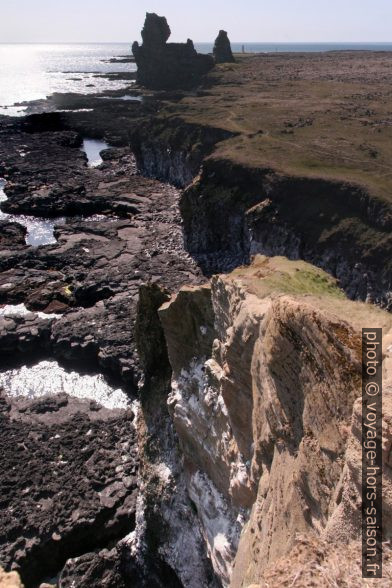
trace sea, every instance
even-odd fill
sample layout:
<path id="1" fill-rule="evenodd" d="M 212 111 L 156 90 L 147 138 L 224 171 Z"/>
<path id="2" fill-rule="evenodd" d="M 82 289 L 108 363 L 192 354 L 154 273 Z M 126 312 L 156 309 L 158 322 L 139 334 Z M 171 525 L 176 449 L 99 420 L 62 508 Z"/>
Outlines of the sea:
<path id="1" fill-rule="evenodd" d="M 44 98 L 56 92 L 94 93 L 98 91 L 115 90 L 128 86 L 129 82 L 95 77 L 99 74 L 134 71 L 137 67 L 132 63 L 109 63 L 110 58 L 131 55 L 131 43 L 91 43 L 87 44 L 0 44 L 0 115 L 22 115 L 25 109 L 20 103 Z M 392 43 L 284 43 L 236 42 L 231 44 L 234 52 L 262 52 L 312 52 L 346 50 L 366 50 L 387 51 L 392 50 Z M 196 49 L 202 53 L 212 52 L 212 43 L 195 43 Z"/>

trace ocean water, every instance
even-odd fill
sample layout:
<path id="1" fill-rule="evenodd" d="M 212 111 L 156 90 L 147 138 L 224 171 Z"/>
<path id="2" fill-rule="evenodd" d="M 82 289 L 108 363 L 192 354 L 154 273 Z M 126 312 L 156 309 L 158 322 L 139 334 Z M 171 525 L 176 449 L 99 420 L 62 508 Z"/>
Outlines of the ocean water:
<path id="1" fill-rule="evenodd" d="M 378 43 L 330 43 L 326 42 L 314 43 L 295 43 L 273 42 L 264 43 L 260 42 L 231 42 L 233 52 L 241 52 L 243 45 L 246 52 L 253 53 L 290 52 L 320 52 L 331 51 L 354 50 L 381 51 L 392 51 L 392 42 Z M 196 49 L 201 53 L 208 53 L 212 51 L 213 43 L 195 43 Z"/>
<path id="2" fill-rule="evenodd" d="M 22 114 L 26 108 L 14 105 L 26 101 L 42 99 L 55 92 L 94 93 L 120 89 L 129 86 L 129 82 L 94 77 L 98 73 L 132 72 L 136 70 L 136 65 L 132 63 L 108 63 L 109 58 L 129 55 L 131 51 L 131 43 L 61 44 L 0 44 L 0 114 L 11 115 Z M 304 52 L 342 50 L 392 50 L 392 43 L 281 43 L 236 42 L 231 45 L 235 52 L 241 52 L 243 45 L 246 52 Z M 210 53 L 213 47 L 213 43 L 195 43 L 196 49 L 202 53 Z"/>
<path id="3" fill-rule="evenodd" d="M 130 45 L 123 43 L 113 44 L 0 44 L 0 114 L 11 115 L 23 113 L 24 108 L 12 107 L 17 103 L 33 100 L 42 99 L 55 92 L 69 92 L 88 93 L 125 88 L 130 83 L 121 81 L 95 77 L 94 74 L 101 73 L 130 72 L 137 70 L 134 63 L 107 63 L 110 58 L 129 55 L 131 51 Z"/>

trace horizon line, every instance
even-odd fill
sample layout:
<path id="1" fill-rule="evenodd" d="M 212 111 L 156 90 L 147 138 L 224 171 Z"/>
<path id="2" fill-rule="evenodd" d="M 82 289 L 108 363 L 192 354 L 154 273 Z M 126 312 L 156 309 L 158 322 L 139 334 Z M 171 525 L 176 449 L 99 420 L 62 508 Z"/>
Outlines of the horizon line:
<path id="1" fill-rule="evenodd" d="M 392 44 L 392 41 L 371 41 L 367 40 L 359 41 L 322 41 L 318 40 L 310 41 L 275 41 L 235 40 L 231 40 L 230 43 L 241 44 L 241 43 L 256 44 L 337 44 L 371 44 L 375 45 L 382 44 Z M 0 41 L 0 45 L 16 45 L 20 44 L 43 45 L 73 45 L 82 44 L 86 45 L 93 44 L 132 44 L 134 41 L 100 41 L 95 41 Z M 214 43 L 214 41 L 192 41 L 196 44 L 209 44 Z M 168 42 L 181 43 L 186 41 L 170 41 Z"/>

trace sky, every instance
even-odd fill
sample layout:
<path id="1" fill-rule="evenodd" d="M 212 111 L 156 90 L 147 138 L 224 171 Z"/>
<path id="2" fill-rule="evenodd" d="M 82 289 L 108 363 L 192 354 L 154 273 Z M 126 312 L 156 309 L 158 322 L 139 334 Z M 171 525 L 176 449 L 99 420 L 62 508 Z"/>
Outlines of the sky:
<path id="1" fill-rule="evenodd" d="M 214 40 L 220 28 L 227 30 L 232 41 L 287 42 L 383 42 L 392 41 L 392 0 L 159 0 L 0 0 L 0 42 L 129 42 L 139 38 L 146 11 L 166 16 L 172 31 L 171 41 L 183 41 L 190 37 L 196 42 L 209 42 Z"/>

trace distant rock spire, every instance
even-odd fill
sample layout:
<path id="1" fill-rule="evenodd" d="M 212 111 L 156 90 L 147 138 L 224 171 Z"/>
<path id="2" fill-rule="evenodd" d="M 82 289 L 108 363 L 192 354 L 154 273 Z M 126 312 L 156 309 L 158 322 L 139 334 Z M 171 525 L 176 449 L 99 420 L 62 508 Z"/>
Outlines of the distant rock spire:
<path id="1" fill-rule="evenodd" d="M 227 32 L 223 30 L 220 30 L 218 36 L 215 41 L 213 52 L 215 63 L 226 63 L 235 62 L 232 52 L 230 43 Z"/>

